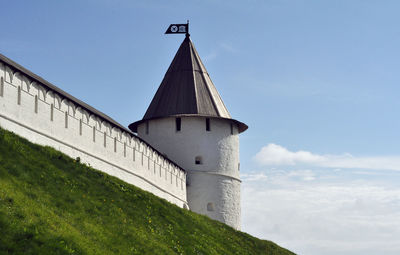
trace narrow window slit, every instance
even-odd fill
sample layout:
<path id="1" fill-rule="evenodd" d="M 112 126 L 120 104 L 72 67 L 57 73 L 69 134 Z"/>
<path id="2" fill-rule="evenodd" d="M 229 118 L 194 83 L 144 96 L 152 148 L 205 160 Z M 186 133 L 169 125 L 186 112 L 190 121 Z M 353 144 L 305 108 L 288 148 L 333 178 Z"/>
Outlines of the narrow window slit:
<path id="1" fill-rule="evenodd" d="M 214 211 L 214 204 L 210 202 L 210 203 L 207 204 L 207 211 Z"/>
<path id="2" fill-rule="evenodd" d="M 21 88 L 22 87 L 18 86 L 18 90 L 16 91 L 18 91 L 17 102 L 18 105 L 21 105 Z"/>
<path id="3" fill-rule="evenodd" d="M 51 104 L 50 111 L 50 120 L 53 121 L 54 111 L 54 104 Z"/>
<path id="4" fill-rule="evenodd" d="M 4 95 L 4 79 L 5 78 L 1 77 L 0 82 L 0 96 L 3 97 Z"/>
<path id="5" fill-rule="evenodd" d="M 34 100 L 35 100 L 35 104 L 34 111 L 36 113 L 38 113 L 38 97 L 36 94 Z"/>
<path id="6" fill-rule="evenodd" d="M 176 118 L 176 130 L 177 132 L 181 131 L 181 118 Z"/>
<path id="7" fill-rule="evenodd" d="M 206 118 L 206 131 L 210 131 L 210 118 Z"/>
<path id="8" fill-rule="evenodd" d="M 68 128 L 68 113 L 66 110 L 65 115 L 65 128 Z"/>
<path id="9" fill-rule="evenodd" d="M 201 165 L 202 163 L 202 157 L 200 156 L 196 156 L 195 159 L 195 164 L 197 165 Z"/>

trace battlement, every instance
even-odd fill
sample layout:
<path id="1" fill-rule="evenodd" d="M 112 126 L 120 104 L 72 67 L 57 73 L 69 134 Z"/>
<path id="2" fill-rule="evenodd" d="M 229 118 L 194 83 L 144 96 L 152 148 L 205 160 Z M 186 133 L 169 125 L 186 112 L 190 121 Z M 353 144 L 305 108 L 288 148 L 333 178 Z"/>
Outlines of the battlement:
<path id="1" fill-rule="evenodd" d="M 186 188 L 186 171 L 124 127 L 106 115 L 72 96 L 0 54 L 0 126 L 16 133 L 34 142 L 53 147 L 75 158 L 79 157 L 82 162 L 150 192 L 182 207 L 187 207 Z"/>

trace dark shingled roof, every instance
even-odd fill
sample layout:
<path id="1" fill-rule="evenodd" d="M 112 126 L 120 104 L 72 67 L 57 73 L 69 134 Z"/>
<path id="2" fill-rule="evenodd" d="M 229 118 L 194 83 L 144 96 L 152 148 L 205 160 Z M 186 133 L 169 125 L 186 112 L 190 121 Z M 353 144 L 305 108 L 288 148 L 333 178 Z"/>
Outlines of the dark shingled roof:
<path id="1" fill-rule="evenodd" d="M 179 48 L 162 81 L 142 120 L 130 124 L 129 127 L 132 131 L 137 132 L 137 128 L 139 124 L 152 119 L 167 117 L 188 116 L 200 116 L 225 119 L 235 122 L 239 128 L 239 132 L 243 132 L 248 128 L 246 124 L 232 119 L 219 94 L 210 78 L 208 73 L 201 60 L 189 36 L 186 37 Z"/>

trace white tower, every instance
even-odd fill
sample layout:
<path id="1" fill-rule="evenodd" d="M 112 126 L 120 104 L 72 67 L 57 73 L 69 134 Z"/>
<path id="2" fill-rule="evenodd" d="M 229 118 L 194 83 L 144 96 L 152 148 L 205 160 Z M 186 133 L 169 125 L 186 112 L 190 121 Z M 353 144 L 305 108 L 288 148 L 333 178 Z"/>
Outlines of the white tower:
<path id="1" fill-rule="evenodd" d="M 243 123 L 232 119 L 221 98 L 210 78 L 188 34 L 176 54 L 165 76 L 142 120 L 130 124 L 129 128 L 147 142 L 187 171 L 187 197 L 189 206 L 192 211 L 206 215 L 213 219 L 218 220 L 240 230 L 241 209 L 240 204 L 239 149 L 239 134 L 249 128 Z"/>

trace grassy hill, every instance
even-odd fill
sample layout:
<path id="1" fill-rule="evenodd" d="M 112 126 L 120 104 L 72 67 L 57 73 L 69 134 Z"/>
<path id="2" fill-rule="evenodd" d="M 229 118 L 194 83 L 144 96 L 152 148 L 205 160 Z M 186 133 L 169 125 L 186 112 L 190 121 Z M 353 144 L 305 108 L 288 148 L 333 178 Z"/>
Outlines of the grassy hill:
<path id="1" fill-rule="evenodd" d="M 51 148 L 33 144 L 7 131 L 0 129 L 0 254 L 277 254 L 294 254 L 271 242 L 255 238 L 245 233 L 237 231 L 221 223 L 180 208 L 136 187 L 87 166 Z"/>

